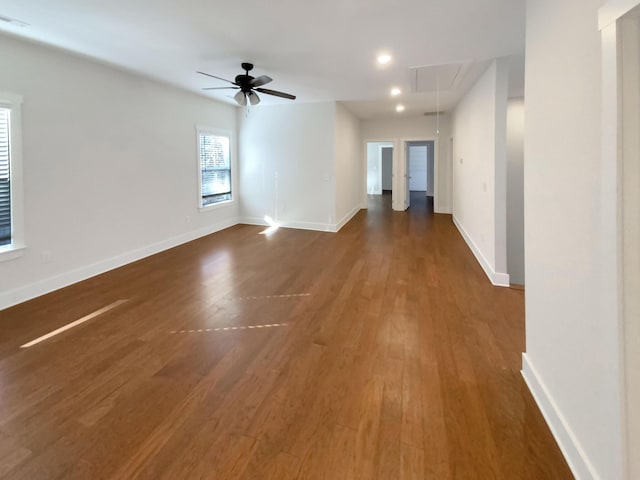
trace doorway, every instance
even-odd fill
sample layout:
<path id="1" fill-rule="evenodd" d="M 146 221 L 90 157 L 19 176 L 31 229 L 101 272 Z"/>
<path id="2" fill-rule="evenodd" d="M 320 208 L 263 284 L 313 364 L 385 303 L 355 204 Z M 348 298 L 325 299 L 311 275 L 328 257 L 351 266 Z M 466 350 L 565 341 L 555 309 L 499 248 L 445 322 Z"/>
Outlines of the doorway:
<path id="1" fill-rule="evenodd" d="M 372 139 L 364 140 L 364 150 L 363 154 L 364 164 L 362 208 L 367 208 L 369 195 L 383 195 L 383 190 L 391 190 L 391 208 L 396 211 L 403 211 L 409 208 L 411 193 L 410 179 L 409 148 L 410 144 L 419 144 L 426 145 L 427 153 L 427 166 L 423 170 L 426 184 L 423 188 L 423 197 L 430 202 L 431 209 L 435 212 L 438 205 L 443 206 L 438 203 L 439 195 L 438 138 L 400 138 L 392 140 L 383 139 Z M 391 159 L 391 182 L 388 181 L 389 161 L 389 155 Z M 448 191 L 448 187 L 444 186 L 444 195 Z M 383 187 L 383 171 L 386 179 Z M 423 176 L 420 172 L 417 176 Z"/>
<path id="2" fill-rule="evenodd" d="M 404 165 L 405 174 L 404 191 L 404 205 L 405 209 L 410 208 L 413 198 L 427 205 L 433 210 L 433 203 L 435 192 L 435 140 L 411 140 L 404 142 L 404 156 L 405 160 Z"/>
<path id="3" fill-rule="evenodd" d="M 394 143 L 391 141 L 368 141 L 366 144 L 366 164 L 367 168 L 366 183 L 366 192 L 367 196 L 374 195 L 389 196 L 391 199 L 393 195 L 393 173 Z"/>

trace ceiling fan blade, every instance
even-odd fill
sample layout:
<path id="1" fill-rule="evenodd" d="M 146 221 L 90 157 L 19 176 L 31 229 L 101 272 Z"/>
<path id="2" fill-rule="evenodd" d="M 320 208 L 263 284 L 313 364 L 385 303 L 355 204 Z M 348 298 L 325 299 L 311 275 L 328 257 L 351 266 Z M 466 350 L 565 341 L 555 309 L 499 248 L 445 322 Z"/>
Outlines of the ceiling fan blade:
<path id="1" fill-rule="evenodd" d="M 260 99 L 258 95 L 253 91 L 250 91 L 248 95 L 248 97 L 249 101 L 252 106 L 257 104 L 260 103 Z"/>
<path id="2" fill-rule="evenodd" d="M 240 87 L 235 86 L 232 86 L 228 87 L 206 87 L 201 90 L 210 90 L 227 89 L 239 89 Z"/>
<path id="3" fill-rule="evenodd" d="M 247 104 L 247 99 L 244 92 L 242 91 L 240 91 L 235 94 L 234 98 L 239 105 L 244 106 Z"/>
<path id="4" fill-rule="evenodd" d="M 234 85 L 238 85 L 235 82 L 219 77 L 206 73 L 205 72 L 197 71 L 197 73 L 213 78 L 224 81 L 230 83 Z"/>
<path id="5" fill-rule="evenodd" d="M 256 88 L 257 91 L 263 93 L 293 100 L 297 99 L 296 98 L 296 96 L 286 93 L 268 89 L 260 88 Z"/>
<path id="6" fill-rule="evenodd" d="M 250 83 L 252 88 L 253 87 L 259 87 L 268 83 L 272 81 L 273 80 L 269 76 L 263 75 L 253 79 Z"/>

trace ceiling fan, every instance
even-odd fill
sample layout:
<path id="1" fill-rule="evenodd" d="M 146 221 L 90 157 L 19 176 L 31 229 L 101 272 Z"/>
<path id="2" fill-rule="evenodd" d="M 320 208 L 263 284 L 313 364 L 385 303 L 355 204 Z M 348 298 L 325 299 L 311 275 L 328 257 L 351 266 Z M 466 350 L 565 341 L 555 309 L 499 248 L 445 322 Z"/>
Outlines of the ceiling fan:
<path id="1" fill-rule="evenodd" d="M 240 90 L 235 94 L 234 98 L 239 105 L 245 106 L 248 100 L 251 105 L 255 105 L 259 103 L 260 99 L 256 92 L 263 93 L 293 100 L 295 100 L 296 96 L 286 93 L 260 87 L 272 81 L 270 77 L 263 75 L 255 78 L 248 73 L 254 68 L 253 64 L 244 62 L 241 66 L 245 73 L 237 75 L 234 82 L 232 81 L 203 72 L 198 71 L 197 73 L 220 80 L 230 83 L 234 86 L 220 87 L 211 87 L 203 88 L 203 90 L 232 89 Z"/>

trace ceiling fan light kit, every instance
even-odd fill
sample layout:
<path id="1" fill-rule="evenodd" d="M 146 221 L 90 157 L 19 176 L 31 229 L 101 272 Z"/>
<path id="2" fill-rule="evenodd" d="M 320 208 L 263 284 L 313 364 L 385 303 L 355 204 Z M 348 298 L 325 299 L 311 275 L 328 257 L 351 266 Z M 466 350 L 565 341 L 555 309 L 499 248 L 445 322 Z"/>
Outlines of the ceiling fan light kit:
<path id="1" fill-rule="evenodd" d="M 234 98 L 239 105 L 244 106 L 247 104 L 247 100 L 245 95 L 244 92 L 240 91 L 239 91 L 235 94 Z"/>
<path id="2" fill-rule="evenodd" d="M 213 78 L 224 81 L 233 85 L 226 87 L 207 87 L 202 90 L 232 89 L 239 90 L 234 97 L 235 101 L 242 106 L 247 106 L 247 100 L 251 106 L 256 105 L 261 102 L 257 92 L 288 99 L 295 100 L 297 96 L 282 92 L 260 87 L 272 81 L 270 77 L 264 75 L 257 77 L 253 77 L 248 73 L 254 68 L 253 64 L 244 62 L 240 65 L 246 73 L 237 75 L 233 81 L 203 72 L 199 71 L 197 73 Z"/>
<path id="3" fill-rule="evenodd" d="M 251 91 L 246 96 L 249 100 L 249 101 L 252 106 L 257 104 L 260 103 L 260 99 L 258 95 L 255 92 Z"/>

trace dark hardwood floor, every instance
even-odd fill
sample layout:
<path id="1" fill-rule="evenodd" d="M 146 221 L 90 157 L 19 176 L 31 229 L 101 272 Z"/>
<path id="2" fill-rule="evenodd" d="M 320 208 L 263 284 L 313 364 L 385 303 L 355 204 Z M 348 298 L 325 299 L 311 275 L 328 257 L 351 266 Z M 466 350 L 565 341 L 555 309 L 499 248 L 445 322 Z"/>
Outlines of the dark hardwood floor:
<path id="1" fill-rule="evenodd" d="M 492 287 L 447 215 L 435 215 L 424 197 L 414 199 L 408 212 L 393 212 L 388 195 L 371 198 L 369 211 L 362 211 L 338 234 L 282 229 L 267 237 L 259 226 L 237 226 L 23 304 L 0 312 L 0 478 L 15 479 L 332 479 L 566 479 L 573 478 L 519 373 L 524 345 L 523 291 Z M 110 305 L 111 309 L 78 326 L 26 349 L 19 346 Z"/>

